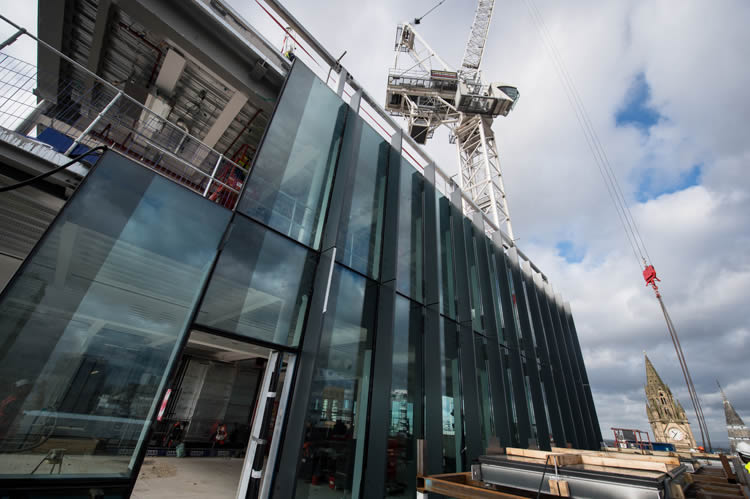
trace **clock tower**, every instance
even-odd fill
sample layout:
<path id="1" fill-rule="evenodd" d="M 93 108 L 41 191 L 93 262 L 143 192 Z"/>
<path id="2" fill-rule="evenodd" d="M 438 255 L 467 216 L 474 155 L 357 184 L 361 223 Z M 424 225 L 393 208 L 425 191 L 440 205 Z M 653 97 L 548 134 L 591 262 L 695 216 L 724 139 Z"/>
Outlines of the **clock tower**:
<path id="1" fill-rule="evenodd" d="M 645 355 L 646 378 L 647 378 L 645 387 L 647 415 L 652 428 L 654 441 L 670 443 L 674 445 L 677 451 L 687 452 L 698 447 L 693 435 L 685 412 L 678 400 L 674 398 L 668 386 L 662 381 L 648 357 Z"/>

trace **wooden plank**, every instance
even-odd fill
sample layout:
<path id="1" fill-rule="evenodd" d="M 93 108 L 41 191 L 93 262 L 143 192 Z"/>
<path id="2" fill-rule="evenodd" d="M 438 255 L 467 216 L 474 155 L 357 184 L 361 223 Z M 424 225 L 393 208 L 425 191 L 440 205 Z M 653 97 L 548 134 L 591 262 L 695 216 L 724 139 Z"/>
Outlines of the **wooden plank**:
<path id="1" fill-rule="evenodd" d="M 548 464 L 552 465 L 556 461 L 557 465 L 561 466 L 577 464 L 581 464 L 582 462 L 579 455 L 575 454 L 569 454 L 553 453 L 546 451 L 528 449 L 510 448 L 506 448 L 506 454 L 509 455 L 526 457 L 530 458 L 539 459 L 543 461 L 549 459 Z M 554 462 L 550 456 L 554 456 L 555 461 Z"/>
<path id="2" fill-rule="evenodd" d="M 550 479 L 549 481 L 550 495 L 553 495 L 563 497 L 570 497 L 570 493 L 569 486 L 568 482 L 564 480 L 560 480 Z"/>
<path id="3" fill-rule="evenodd" d="M 594 455 L 602 457 L 608 457 L 620 459 L 627 459 L 645 461 L 661 462 L 672 465 L 676 467 L 680 465 L 679 457 L 670 456 L 635 454 L 629 454 L 616 452 L 594 451 L 572 449 L 552 447 L 552 452 L 555 453 L 574 454 L 587 455 Z"/>
<path id="4" fill-rule="evenodd" d="M 724 484 L 729 483 L 725 476 L 720 476 L 701 474 L 692 474 L 691 476 L 696 483 L 720 483 Z"/>
<path id="5" fill-rule="evenodd" d="M 485 488 L 470 479 L 471 473 L 467 472 L 465 473 L 460 473 L 440 475 L 436 475 L 424 477 L 424 492 L 431 492 L 448 496 L 458 499 L 471 499 L 475 498 L 496 499 L 500 498 L 509 499 L 525 499 L 525 497 Z"/>
<path id="6" fill-rule="evenodd" d="M 581 457 L 583 464 L 603 466 L 617 468 L 636 469 L 654 471 L 665 472 L 665 473 L 672 469 L 672 466 L 665 463 L 646 461 L 613 458 L 596 456 L 582 455 Z"/>
<path id="7" fill-rule="evenodd" d="M 719 455 L 722 466 L 727 477 L 730 480 L 736 481 L 736 478 L 733 472 L 726 456 L 723 453 Z"/>
<path id="8" fill-rule="evenodd" d="M 679 484 L 675 483 L 671 483 L 670 486 L 670 496 L 671 498 L 680 499 L 685 499 L 685 496 L 682 488 Z"/>

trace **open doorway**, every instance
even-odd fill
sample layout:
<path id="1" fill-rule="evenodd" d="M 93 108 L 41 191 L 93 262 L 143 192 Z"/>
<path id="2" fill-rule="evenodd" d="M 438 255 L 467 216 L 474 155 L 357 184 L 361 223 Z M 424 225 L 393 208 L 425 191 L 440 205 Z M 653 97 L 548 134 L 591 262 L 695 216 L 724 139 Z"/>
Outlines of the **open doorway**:
<path id="1" fill-rule="evenodd" d="M 146 455 L 134 488 L 132 497 L 137 499 L 206 497 L 227 498 L 236 496 L 263 386 L 264 375 L 272 352 L 269 348 L 193 329 L 179 360 L 178 365 L 159 410 Z M 279 399 L 276 399 L 271 420 L 274 421 Z M 281 383 L 286 373 L 282 363 Z"/>

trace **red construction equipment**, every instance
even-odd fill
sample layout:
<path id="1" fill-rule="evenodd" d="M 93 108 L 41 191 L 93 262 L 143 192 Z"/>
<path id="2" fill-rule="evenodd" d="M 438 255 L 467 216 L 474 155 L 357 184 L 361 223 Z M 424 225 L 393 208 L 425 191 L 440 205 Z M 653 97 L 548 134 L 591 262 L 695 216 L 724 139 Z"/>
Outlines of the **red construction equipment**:
<path id="1" fill-rule="evenodd" d="M 697 421 L 704 446 L 707 444 L 708 449 L 711 449 L 711 442 L 701 405 L 692 378 L 688 369 L 686 360 L 674 325 L 663 301 L 656 281 L 662 282 L 657 276 L 654 266 L 647 263 L 644 257 L 643 261 L 644 267 L 643 276 L 647 286 L 651 286 L 654 290 L 657 299 L 663 312 L 673 345 L 674 346 L 695 412 Z"/>

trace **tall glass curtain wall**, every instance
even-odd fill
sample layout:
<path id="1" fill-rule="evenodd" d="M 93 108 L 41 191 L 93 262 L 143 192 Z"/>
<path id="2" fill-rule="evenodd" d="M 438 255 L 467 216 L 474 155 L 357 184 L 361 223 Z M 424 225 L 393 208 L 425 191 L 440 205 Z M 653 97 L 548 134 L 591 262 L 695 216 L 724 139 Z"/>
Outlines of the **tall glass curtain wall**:
<path id="1" fill-rule="evenodd" d="M 129 477 L 170 366 L 178 354 L 178 345 L 186 331 L 231 213 L 213 203 L 115 153 L 106 152 L 61 213 L 0 297 L 0 475 L 31 475 L 52 449 L 56 449 L 62 475 Z M 45 474 L 53 461 L 41 465 Z"/>
<path id="2" fill-rule="evenodd" d="M 419 172 L 401 157 L 400 136 L 385 140 L 298 60 L 291 70 L 251 170 L 235 214 L 113 153 L 106 153 L 0 298 L 0 392 L 3 418 L 0 424 L 0 474 L 28 475 L 43 456 L 40 449 L 75 439 L 76 447 L 62 473 L 128 476 L 155 409 L 155 401 L 193 316 L 197 325 L 299 352 L 299 365 L 286 421 L 299 421 L 285 428 L 278 469 L 272 486 L 276 497 L 385 497 L 414 497 L 418 438 L 427 441 L 427 473 L 464 471 L 495 437 L 502 445 L 527 446 L 534 433 L 543 447 L 550 446 L 544 435 L 585 448 L 596 448 L 599 429 L 571 316 L 547 284 L 516 270 L 518 258 L 485 236 L 482 225 L 463 217 L 456 193 L 446 198 L 436 190 L 432 165 Z"/>
<path id="3" fill-rule="evenodd" d="M 581 418 L 581 409 L 592 410 L 578 395 L 588 390 L 572 372 L 583 367 L 571 335 L 572 317 L 529 275 L 518 271 L 518 257 L 487 237 L 481 225 L 463 216 L 456 198 L 441 195 L 427 173 L 419 172 L 400 156 L 400 143 L 384 139 L 352 110 L 342 113 L 343 102 L 325 86 L 320 86 L 308 68 L 296 62 L 289 77 L 256 164 L 240 206 L 247 214 L 314 249 L 335 253 L 335 264 L 321 267 L 325 305 L 308 313 L 324 314 L 312 361 L 311 380 L 298 382 L 297 390 L 308 385 L 310 394 L 304 407 L 297 408 L 304 426 L 301 442 L 285 441 L 283 451 L 297 457 L 296 483 L 274 482 L 275 494 L 299 497 L 339 497 L 342 491 L 355 497 L 414 497 L 417 439 L 427 440 L 427 465 L 431 473 L 465 471 L 495 438 L 502 445 L 528 447 L 531 439 L 544 448 L 568 442 L 582 448 L 596 448 L 599 441 L 581 436 L 598 433 L 597 420 Z M 298 168 L 309 179 L 333 178 L 332 184 L 314 195 L 304 192 L 305 207 L 325 218 L 317 228 L 290 232 L 248 200 L 264 185 L 271 183 L 271 168 L 265 169 L 266 147 L 274 151 L 276 175 Z M 312 102 L 326 102 L 326 111 L 317 108 L 309 120 L 305 118 Z M 287 152 L 303 148 L 312 160 L 304 161 Z M 274 133 L 277 128 L 287 134 L 285 150 Z M 527 304 L 533 289 L 534 308 Z M 300 239 L 299 233 L 316 235 Z"/>

